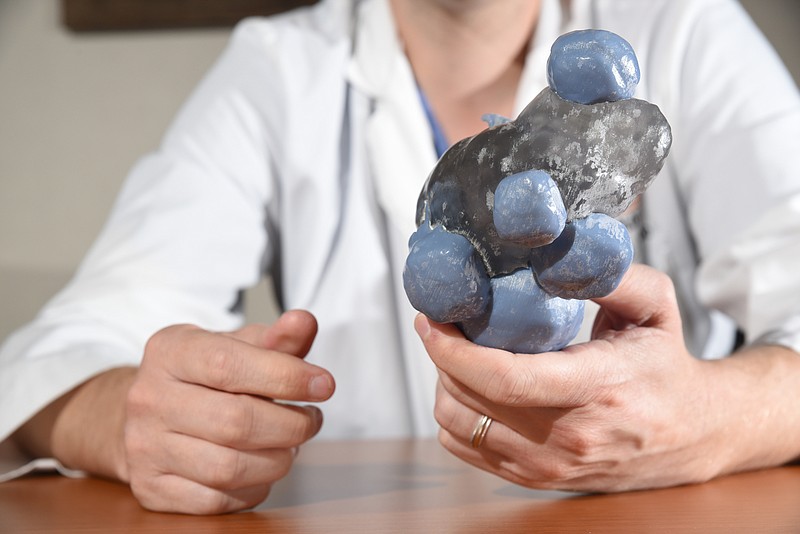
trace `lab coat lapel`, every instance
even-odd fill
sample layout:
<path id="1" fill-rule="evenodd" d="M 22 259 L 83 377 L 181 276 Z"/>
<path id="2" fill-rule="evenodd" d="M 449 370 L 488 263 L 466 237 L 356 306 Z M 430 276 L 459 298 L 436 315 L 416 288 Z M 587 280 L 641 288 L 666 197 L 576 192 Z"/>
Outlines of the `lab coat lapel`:
<path id="1" fill-rule="evenodd" d="M 371 97 L 374 108 L 366 126 L 368 156 L 375 184 L 378 203 L 385 212 L 389 224 L 408 237 L 415 229 L 415 207 L 421 187 L 436 162 L 436 155 L 432 139 L 432 133 L 421 106 L 412 70 L 398 41 L 387 0 L 369 0 L 360 5 L 358 16 L 363 18 L 357 26 L 354 53 L 348 71 L 349 80 L 357 88 Z"/>
<path id="2" fill-rule="evenodd" d="M 434 436 L 437 426 L 433 416 L 437 373 L 413 327 L 416 312 L 408 303 L 399 274 L 405 261 L 408 239 L 416 228 L 415 217 L 416 205 L 420 190 L 436 161 L 432 132 L 422 109 L 412 71 L 399 44 L 387 0 L 364 0 L 359 8 L 353 56 L 348 69 L 348 79 L 354 89 L 367 97 L 373 108 L 365 125 L 367 156 L 378 205 L 385 215 L 388 253 L 393 268 L 400 341 L 404 357 L 408 398 L 414 435 Z"/>
<path id="3" fill-rule="evenodd" d="M 367 141 L 370 164 L 374 176 L 377 198 L 390 223 L 407 236 L 415 230 L 415 206 L 421 188 L 436 161 L 431 129 L 421 106 L 413 73 L 399 42 L 391 15 L 388 0 L 367 0 L 360 5 L 354 51 L 348 73 L 350 82 L 373 99 L 374 110 L 367 125 Z M 543 0 L 541 16 L 526 62 L 515 107 L 518 114 L 546 85 L 546 62 L 552 42 L 562 33 L 574 28 L 575 24 L 588 23 L 571 16 L 570 2 L 563 0 Z"/>

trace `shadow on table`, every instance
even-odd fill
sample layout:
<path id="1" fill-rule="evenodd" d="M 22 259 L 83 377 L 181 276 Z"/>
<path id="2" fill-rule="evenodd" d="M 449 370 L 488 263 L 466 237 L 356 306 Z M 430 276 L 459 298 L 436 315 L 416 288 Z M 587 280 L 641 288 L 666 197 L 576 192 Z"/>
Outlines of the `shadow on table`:
<path id="1" fill-rule="evenodd" d="M 256 509 L 262 510 L 305 505 L 322 502 L 374 496 L 387 493 L 440 487 L 446 484 L 443 478 L 457 473 L 459 469 L 412 463 L 355 463 L 349 464 L 314 465 L 294 465 L 291 479 L 278 482 L 274 487 L 268 500 Z"/>

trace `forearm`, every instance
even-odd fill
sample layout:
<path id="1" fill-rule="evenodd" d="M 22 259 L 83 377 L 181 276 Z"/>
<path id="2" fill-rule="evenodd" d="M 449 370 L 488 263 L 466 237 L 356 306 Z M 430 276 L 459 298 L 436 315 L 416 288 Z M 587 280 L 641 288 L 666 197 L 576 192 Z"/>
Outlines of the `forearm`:
<path id="1" fill-rule="evenodd" d="M 719 474 L 769 467 L 784 464 L 800 458 L 800 354 L 782 346 L 766 345 L 746 348 L 726 359 L 710 362 L 712 372 L 709 377 L 709 403 L 715 413 L 713 421 L 719 434 Z"/>
<path id="2" fill-rule="evenodd" d="M 52 403 L 41 411 L 14 434 L 13 438 L 20 447 L 36 457 L 54 457 L 68 468 L 85 471 L 95 475 L 126 481 L 127 475 L 123 442 L 125 403 L 126 396 L 136 374 L 136 368 L 116 368 L 98 375 Z"/>

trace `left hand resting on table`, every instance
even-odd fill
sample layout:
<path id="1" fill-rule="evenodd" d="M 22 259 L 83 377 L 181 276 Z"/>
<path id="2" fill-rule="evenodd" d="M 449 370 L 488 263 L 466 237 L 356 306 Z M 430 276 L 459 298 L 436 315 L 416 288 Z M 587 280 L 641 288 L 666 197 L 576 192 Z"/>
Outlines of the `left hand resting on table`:
<path id="1" fill-rule="evenodd" d="M 468 462 L 523 486 L 585 491 L 620 491 L 704 481 L 732 469 L 723 452 L 730 448 L 731 409 L 721 409 L 718 400 L 730 401 L 730 393 L 714 399 L 720 388 L 717 362 L 704 362 L 691 357 L 685 346 L 672 280 L 652 268 L 634 264 L 614 294 L 596 301 L 601 305 L 590 342 L 567 347 L 563 351 L 529 355 L 482 347 L 467 341 L 455 326 L 435 323 L 420 315 L 415 325 L 440 373 L 435 414 L 440 426 L 440 441 L 448 450 Z M 471 447 L 473 431 L 483 413 L 494 419 L 480 447 Z M 766 464 L 788 460 L 794 454 L 763 460 Z M 743 387 L 734 380 L 727 386 Z"/>

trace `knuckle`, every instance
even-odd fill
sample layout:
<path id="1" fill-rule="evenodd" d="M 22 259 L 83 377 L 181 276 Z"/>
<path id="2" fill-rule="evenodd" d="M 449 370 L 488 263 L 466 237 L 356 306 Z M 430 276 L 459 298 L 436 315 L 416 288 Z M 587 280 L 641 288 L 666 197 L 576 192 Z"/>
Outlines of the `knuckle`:
<path id="1" fill-rule="evenodd" d="M 164 476 L 155 476 L 151 473 L 143 474 L 132 472 L 129 484 L 132 493 L 141 505 L 144 508 L 151 511 L 160 512 L 181 511 L 180 503 L 177 502 L 166 493 L 164 486 Z"/>
<path id="2" fill-rule="evenodd" d="M 208 486 L 196 481 L 182 480 L 176 480 L 175 475 L 165 474 L 159 475 L 148 473 L 138 473 L 131 477 L 129 485 L 132 493 L 143 508 L 154 512 L 185 513 L 197 515 L 216 515 L 243 509 L 252 506 L 264 500 L 268 494 L 270 489 L 269 485 L 251 488 L 246 503 L 239 497 L 233 498 L 225 489 Z"/>
<path id="3" fill-rule="evenodd" d="M 232 350 L 232 340 L 220 336 L 217 342 L 205 349 L 206 377 L 206 383 L 208 386 L 221 391 L 230 391 L 236 382 L 237 370 L 237 361 Z"/>
<path id="4" fill-rule="evenodd" d="M 293 417 L 291 421 L 288 433 L 288 441 L 286 445 L 291 447 L 303 443 L 315 435 L 318 429 L 317 419 L 314 414 L 307 412 L 298 417 Z"/>
<path id="5" fill-rule="evenodd" d="M 151 442 L 144 433 L 140 431 L 136 425 L 129 423 L 125 425 L 123 433 L 123 443 L 128 463 L 135 467 L 135 462 L 131 461 L 137 458 L 146 457 L 151 448 Z"/>
<path id="6" fill-rule="evenodd" d="M 132 472 L 129 484 L 132 493 L 144 508 L 155 511 L 157 510 L 156 503 L 159 500 L 157 494 L 153 491 L 147 478 L 135 476 L 135 472 Z"/>
<path id="7" fill-rule="evenodd" d="M 657 279 L 659 283 L 659 287 L 661 291 L 671 292 L 674 291 L 674 285 L 673 281 L 671 277 L 665 273 L 657 270 Z"/>
<path id="8" fill-rule="evenodd" d="M 144 379 L 138 378 L 127 391 L 124 398 L 125 417 L 124 421 L 126 433 L 130 433 L 132 437 L 148 431 L 152 431 L 155 425 L 162 425 L 164 415 L 167 409 L 163 401 L 163 394 L 159 394 L 158 388 Z"/>
<path id="9" fill-rule="evenodd" d="M 153 394 L 152 396 L 148 387 L 140 380 L 136 380 L 129 389 L 125 398 L 127 416 L 134 416 L 145 412 L 153 403 Z"/>
<path id="10" fill-rule="evenodd" d="M 447 451 L 453 452 L 450 444 L 452 439 L 448 431 L 443 428 L 440 428 L 437 434 L 437 440 Z"/>
<path id="11" fill-rule="evenodd" d="M 440 427 L 448 430 L 453 428 L 456 420 L 456 412 L 454 400 L 448 395 L 441 395 L 436 398 L 434 409 L 434 417 Z"/>
<path id="12" fill-rule="evenodd" d="M 575 433 L 566 438 L 563 448 L 579 461 L 592 455 L 593 451 L 595 450 L 596 440 L 592 438 L 589 434 L 583 433 Z"/>
<path id="13" fill-rule="evenodd" d="M 217 418 L 219 439 L 221 444 L 235 447 L 244 445 L 252 434 L 253 429 L 254 415 L 252 403 L 247 396 L 234 395 L 236 396 L 228 396 L 225 401 L 219 404 Z"/>
<path id="14" fill-rule="evenodd" d="M 670 302 L 676 299 L 675 287 L 672 278 L 663 272 L 657 272 L 654 285 L 652 298 L 659 302 Z"/>
<path id="15" fill-rule="evenodd" d="M 572 471 L 570 467 L 561 461 L 552 460 L 547 462 L 543 462 L 539 464 L 535 468 L 539 478 L 540 478 L 547 483 L 557 483 L 566 481 L 570 479 Z"/>
<path id="16" fill-rule="evenodd" d="M 489 379 L 486 391 L 486 397 L 493 402 L 504 405 L 509 405 L 513 406 L 526 404 L 530 397 L 533 390 L 533 379 L 532 375 L 526 367 L 521 365 L 516 365 L 512 362 L 508 362 L 499 367 Z"/>
<path id="17" fill-rule="evenodd" d="M 290 471 L 293 461 L 294 455 L 290 449 L 279 449 L 274 451 L 273 452 L 273 463 L 268 482 L 273 482 L 284 478 Z"/>
<path id="18" fill-rule="evenodd" d="M 150 337 L 146 343 L 144 352 L 145 358 L 149 355 L 158 355 L 169 354 L 173 351 L 175 344 L 185 337 L 187 333 L 196 328 L 189 325 L 182 324 L 168 326 L 159 330 Z"/>
<path id="19" fill-rule="evenodd" d="M 165 347 L 169 342 L 169 336 L 166 332 L 168 328 L 160 330 L 153 334 L 146 342 L 144 350 L 144 359 L 146 360 L 165 351 Z"/>
<path id="20" fill-rule="evenodd" d="M 212 493 L 202 501 L 201 501 L 198 513 L 209 515 L 217 515 L 226 513 L 232 510 L 231 501 L 230 497 L 221 493 Z"/>
<path id="21" fill-rule="evenodd" d="M 245 339 L 250 340 L 255 343 L 259 345 L 260 338 L 263 331 L 263 326 L 259 324 L 254 323 L 250 323 L 237 330 L 231 334 L 234 337 L 241 337 Z"/>
<path id="22" fill-rule="evenodd" d="M 177 505 L 175 511 L 183 513 L 199 514 L 204 515 L 217 515 L 226 513 L 240 509 L 243 507 L 238 501 L 226 493 L 224 490 L 220 491 L 213 488 L 203 488 L 203 490 L 196 492 L 191 501 L 184 500 Z"/>
<path id="23" fill-rule="evenodd" d="M 309 383 L 314 377 L 314 373 L 311 369 L 309 364 L 297 358 L 277 358 L 273 360 L 272 371 L 269 378 L 270 389 L 271 388 L 287 399 L 300 398 L 304 398 L 307 393 Z"/>
<path id="24" fill-rule="evenodd" d="M 225 448 L 220 450 L 218 454 L 215 455 L 213 463 L 208 467 L 206 484 L 212 488 L 223 489 L 235 489 L 238 480 L 241 480 L 244 474 L 245 467 L 245 463 L 242 458 L 242 453 L 234 449 Z"/>

